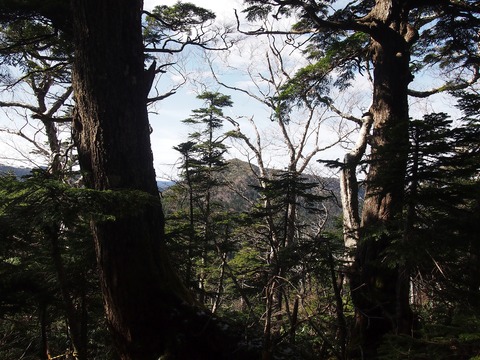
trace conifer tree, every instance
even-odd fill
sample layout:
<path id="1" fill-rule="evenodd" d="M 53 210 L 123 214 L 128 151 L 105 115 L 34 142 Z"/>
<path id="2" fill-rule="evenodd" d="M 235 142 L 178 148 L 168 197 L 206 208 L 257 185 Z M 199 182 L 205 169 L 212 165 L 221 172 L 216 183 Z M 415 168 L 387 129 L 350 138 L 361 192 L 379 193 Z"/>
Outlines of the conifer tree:
<path id="1" fill-rule="evenodd" d="M 225 143 L 227 136 L 218 131 L 222 129 L 224 117 L 223 108 L 233 106 L 230 96 L 206 91 L 196 97 L 204 102 L 204 107 L 192 111 L 192 116 L 182 121 L 197 129 L 189 135 L 189 141 L 181 144 L 174 148 L 182 154 L 181 174 L 182 180 L 177 186 L 185 189 L 188 194 L 188 203 L 186 211 L 188 215 L 187 248 L 188 256 L 186 270 L 186 281 L 191 284 L 196 283 L 196 289 L 201 303 L 205 303 L 209 297 L 212 302 L 215 297 L 212 286 L 207 284 L 208 280 L 215 272 L 213 264 L 222 259 L 223 252 L 218 245 L 223 242 L 220 223 L 217 219 L 222 211 L 222 206 L 218 200 L 217 188 L 221 185 L 221 172 L 226 169 L 227 163 L 224 156 L 227 150 Z M 180 214 L 177 213 L 174 218 L 178 221 Z M 220 286 L 213 286 L 216 290 Z"/>

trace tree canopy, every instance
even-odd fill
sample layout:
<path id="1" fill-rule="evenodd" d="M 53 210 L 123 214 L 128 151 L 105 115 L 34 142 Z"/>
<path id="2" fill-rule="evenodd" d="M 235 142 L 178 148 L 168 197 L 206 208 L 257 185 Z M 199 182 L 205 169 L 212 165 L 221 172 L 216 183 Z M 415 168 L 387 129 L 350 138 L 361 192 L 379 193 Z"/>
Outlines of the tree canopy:
<path id="1" fill-rule="evenodd" d="M 145 12 L 142 0 L 0 1 L 0 55 L 1 107 L 22 118 L 21 129 L 0 129 L 28 141 L 37 153 L 47 158 L 46 166 L 21 179 L 8 173 L 0 177 L 0 356 L 11 358 L 70 356 L 81 360 L 96 357 L 128 359 L 281 359 L 320 359 L 471 358 L 479 354 L 480 275 L 479 202 L 479 89 L 479 1 L 380 0 L 362 1 L 245 0 L 243 13 L 252 24 L 249 31 L 237 13 L 237 31 L 247 39 L 264 37 L 265 57 L 246 70 L 250 88 L 235 79 L 233 85 L 223 80 L 210 57 L 208 65 L 217 88 L 203 84 L 197 99 L 205 103 L 183 122 L 195 129 L 175 148 L 181 156 L 177 183 L 159 193 L 153 161 L 148 106 L 176 94 L 179 84 L 164 93 L 156 86 L 189 45 L 205 51 L 228 51 L 234 44 L 231 27 L 217 27 L 215 13 L 191 3 L 164 4 Z M 253 116 L 244 118 L 232 100 L 236 91 L 265 106 L 286 150 L 279 169 L 269 168 L 264 143 L 274 142 L 273 133 L 261 134 Z M 422 99 L 444 92 L 457 100 L 460 116 L 434 110 L 418 116 L 411 111 L 412 99 Z M 371 105 L 355 111 L 345 110 L 337 100 L 361 80 L 369 82 Z M 323 177 L 307 170 L 315 158 L 337 170 L 341 179 Z M 324 151 L 337 144 L 346 148 L 344 159 L 319 159 Z M 324 124 L 337 123 L 338 137 L 322 141 Z M 231 146 L 237 146 L 244 161 L 230 159 Z M 291 56 L 306 66 L 287 67 L 285 60 Z M 291 28 L 283 28 L 285 18 L 293 19 Z"/>

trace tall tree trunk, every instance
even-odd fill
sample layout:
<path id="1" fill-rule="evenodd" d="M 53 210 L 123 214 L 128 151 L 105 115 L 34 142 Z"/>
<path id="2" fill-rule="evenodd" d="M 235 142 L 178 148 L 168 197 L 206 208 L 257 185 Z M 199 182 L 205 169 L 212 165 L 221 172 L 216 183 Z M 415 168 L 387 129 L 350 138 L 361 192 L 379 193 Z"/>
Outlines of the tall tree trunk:
<path id="1" fill-rule="evenodd" d="M 363 209 L 360 237 L 352 270 L 351 279 L 352 298 L 356 307 L 356 326 L 353 336 L 353 345 L 360 345 L 364 358 L 374 358 L 382 336 L 389 332 L 404 332 L 407 324 L 411 322 L 411 313 L 408 300 L 408 281 L 385 251 L 389 248 L 395 238 L 399 236 L 399 218 L 402 213 L 405 177 L 408 151 L 408 123 L 409 119 L 407 89 L 412 78 L 409 68 L 410 53 L 409 48 L 415 34 L 409 26 L 405 15 L 408 10 L 402 8 L 403 1 L 377 0 L 375 6 L 369 16 L 375 19 L 376 27 L 372 32 L 371 50 L 374 67 L 374 87 L 373 102 L 370 111 L 374 120 L 372 137 L 370 166 L 367 178 L 367 187 Z M 398 319 L 397 312 L 401 313 L 402 319 Z"/>
<path id="2" fill-rule="evenodd" d="M 138 190 L 151 195 L 152 201 L 143 205 L 137 211 L 107 222 L 92 224 L 101 283 L 107 318 L 120 358 L 147 360 L 169 354 L 176 359 L 210 359 L 221 358 L 220 354 L 225 343 L 219 340 L 220 333 L 212 329 L 211 318 L 195 310 L 191 297 L 179 280 L 167 258 L 164 241 L 164 220 L 156 183 L 149 134 L 149 127 L 146 104 L 149 80 L 145 74 L 141 22 L 142 0 L 72 0 L 74 18 L 75 52 L 73 81 L 76 101 L 75 134 L 81 168 L 87 186 L 99 190 L 116 190 L 127 189 Z"/>

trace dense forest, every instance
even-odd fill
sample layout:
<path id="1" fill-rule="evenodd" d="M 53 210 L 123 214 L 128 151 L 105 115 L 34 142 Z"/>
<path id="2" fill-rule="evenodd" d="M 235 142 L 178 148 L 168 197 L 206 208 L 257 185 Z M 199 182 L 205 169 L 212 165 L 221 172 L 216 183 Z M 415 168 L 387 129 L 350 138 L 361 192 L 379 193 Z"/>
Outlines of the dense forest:
<path id="1" fill-rule="evenodd" d="M 26 171 L 4 166 L 0 176 L 0 359 L 120 359 L 124 360 L 191 359 L 480 359 L 480 341 L 480 2 L 473 0 L 354 0 L 349 2 L 332 0 L 243 0 L 243 8 L 234 12 L 234 24 L 219 23 L 214 12 L 185 1 L 144 10 L 143 0 L 0 0 L 0 135 L 28 144 L 28 152 L 17 150 L 18 157 L 39 165 Z M 175 178 L 159 187 L 153 161 L 163 155 L 152 153 L 150 118 L 158 105 L 192 83 L 200 90 L 190 96 L 201 105 L 182 121 L 190 133 L 174 147 L 179 159 Z M 270 130 L 262 131 L 259 118 L 235 107 L 236 93 L 263 108 Z M 233 81 L 226 69 L 247 77 L 249 82 Z M 414 110 L 419 101 L 427 101 L 422 112 Z M 282 162 L 270 164 L 272 151 Z M 202 70 L 193 74 L 186 68 L 192 65 Z"/>

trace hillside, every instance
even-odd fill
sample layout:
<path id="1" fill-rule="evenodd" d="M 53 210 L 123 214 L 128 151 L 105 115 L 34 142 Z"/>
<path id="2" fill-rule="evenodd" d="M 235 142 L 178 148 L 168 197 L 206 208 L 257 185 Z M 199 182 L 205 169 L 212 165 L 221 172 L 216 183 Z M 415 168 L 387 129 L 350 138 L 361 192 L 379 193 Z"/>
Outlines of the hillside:
<path id="1" fill-rule="evenodd" d="M 30 174 L 32 170 L 31 168 L 17 167 L 5 165 L 0 164 L 0 175 L 5 174 L 11 173 L 14 174 L 19 177 L 22 177 Z M 163 191 L 167 189 L 175 183 L 173 181 L 161 180 L 157 180 L 157 186 L 159 190 L 159 191 Z"/>
<path id="2" fill-rule="evenodd" d="M 258 174 L 258 168 L 238 159 L 229 160 L 229 165 L 222 175 L 225 182 L 223 191 L 219 191 L 217 198 L 223 204 L 228 204 L 228 208 L 233 211 L 244 211 L 250 208 L 247 204 L 255 202 L 258 198 L 260 193 L 254 188 L 260 185 L 254 172 Z M 334 178 L 319 178 L 312 175 L 305 175 L 306 181 L 311 183 L 318 184 L 314 190 L 316 194 L 327 198 L 322 203 L 325 211 L 326 227 L 332 227 L 336 223 L 336 219 L 341 215 L 340 198 L 340 189 L 339 180 Z M 273 169 L 269 169 L 270 174 L 274 174 L 279 172 L 279 170 Z M 307 220 L 311 216 L 304 212 L 303 215 Z"/>
<path id="3" fill-rule="evenodd" d="M 20 177 L 23 176 L 29 175 L 32 169 L 28 168 L 18 167 L 16 167 L 5 165 L 0 164 L 0 175 L 3 174 L 13 173 L 14 174 Z"/>
<path id="4" fill-rule="evenodd" d="M 252 209 L 252 205 L 259 199 L 259 193 L 256 188 L 260 185 L 255 173 L 258 173 L 258 167 L 238 159 L 233 159 L 228 161 L 228 165 L 219 177 L 220 182 L 224 184 L 215 190 L 214 197 L 215 201 L 223 206 L 225 210 L 235 212 L 248 211 Z M 329 198 L 322 202 L 328 216 L 328 222 L 331 226 L 341 213 L 340 202 L 340 191 L 338 179 L 332 178 L 317 178 L 311 175 L 306 175 L 308 182 L 318 183 L 318 187 L 316 187 L 317 194 Z M 279 171 L 275 169 L 270 169 L 269 172 L 273 174 Z M 168 196 L 168 188 L 164 194 Z M 181 181 L 176 185 L 182 186 Z"/>
<path id="5" fill-rule="evenodd" d="M 259 186 L 258 178 L 253 174 L 258 172 L 258 167 L 238 159 L 233 159 L 228 161 L 228 167 L 222 172 L 220 181 L 224 184 L 215 194 L 215 200 L 224 206 L 226 210 L 236 212 L 248 211 L 251 207 L 259 198 L 259 194 L 255 187 Z M 338 179 L 332 178 L 323 178 L 317 179 L 312 176 L 306 176 L 309 181 L 319 183 L 318 190 L 322 196 L 331 197 L 323 203 L 328 213 L 329 223 L 331 222 L 341 214 L 341 209 L 339 205 L 339 183 Z M 0 174 L 12 173 L 20 177 L 25 176 L 30 174 L 32 169 L 28 168 L 8 166 L 0 164 Z M 157 184 L 160 192 L 168 192 L 168 189 L 176 183 L 170 181 L 157 180 Z M 271 174 L 279 170 L 270 169 Z"/>

